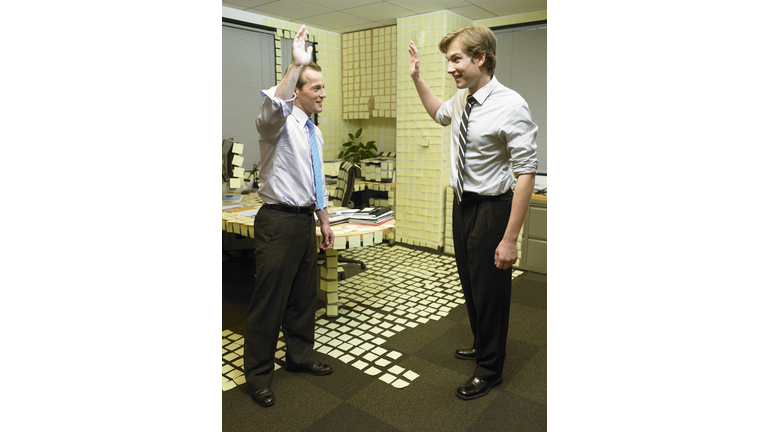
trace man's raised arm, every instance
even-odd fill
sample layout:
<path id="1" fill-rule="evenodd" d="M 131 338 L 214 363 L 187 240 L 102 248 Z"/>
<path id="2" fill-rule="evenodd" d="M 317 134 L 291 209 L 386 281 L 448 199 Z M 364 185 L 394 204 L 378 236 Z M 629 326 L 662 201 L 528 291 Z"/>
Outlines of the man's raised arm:
<path id="1" fill-rule="evenodd" d="M 443 103 L 428 86 L 420 74 L 420 63 L 417 49 L 413 41 L 410 41 L 409 46 L 409 52 L 411 57 L 410 66 L 410 75 L 414 83 L 422 103 L 430 117 L 434 119 L 437 111 Z"/>
<path id="2" fill-rule="evenodd" d="M 313 48 L 310 46 L 305 48 L 305 44 L 307 32 L 306 26 L 302 25 L 294 38 L 292 50 L 292 60 L 284 75 L 276 89 L 275 96 L 283 100 L 290 100 L 293 96 L 295 87 L 301 72 L 304 67 L 311 62 Z"/>

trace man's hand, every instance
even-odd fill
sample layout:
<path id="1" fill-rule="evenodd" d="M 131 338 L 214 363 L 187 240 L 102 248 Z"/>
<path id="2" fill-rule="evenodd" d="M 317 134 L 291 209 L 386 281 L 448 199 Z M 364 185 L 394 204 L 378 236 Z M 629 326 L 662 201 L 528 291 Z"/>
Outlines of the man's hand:
<path id="1" fill-rule="evenodd" d="M 281 80 L 278 84 L 275 91 L 275 96 L 284 101 L 289 101 L 294 97 L 294 93 L 300 74 L 304 67 L 311 62 L 312 54 L 313 50 L 312 46 L 305 48 L 305 44 L 307 32 L 306 26 L 302 25 L 300 29 L 295 36 L 292 47 L 292 60 L 285 72 Z"/>
<path id="2" fill-rule="evenodd" d="M 420 64 L 418 52 L 414 42 L 410 41 L 408 50 L 411 56 L 410 63 L 410 75 L 412 79 L 414 79 L 420 76 Z"/>
<path id="3" fill-rule="evenodd" d="M 517 243 L 504 240 L 502 240 L 499 244 L 495 252 L 494 264 L 498 269 L 505 270 L 513 266 L 518 258 L 518 252 Z"/>
<path id="4" fill-rule="evenodd" d="M 298 68 L 302 68 L 310 63 L 312 58 L 313 47 L 311 46 L 305 48 L 305 44 L 307 32 L 306 26 L 302 25 L 300 29 L 296 34 L 293 44 L 292 53 L 292 63 Z"/>
<path id="5" fill-rule="evenodd" d="M 524 221 L 531 200 L 535 179 L 535 173 L 527 173 L 517 176 L 517 181 L 511 206 L 509 220 L 502 240 L 495 251 L 495 259 L 494 263 L 497 268 L 504 270 L 508 269 L 517 261 L 519 252 L 517 246 L 517 240 Z"/>
<path id="6" fill-rule="evenodd" d="M 321 223 L 321 232 L 323 236 L 323 240 L 320 245 L 321 250 L 326 250 L 332 247 L 335 241 L 335 236 L 328 223 Z"/>
<path id="7" fill-rule="evenodd" d="M 420 62 L 417 48 L 414 42 L 410 41 L 408 49 L 411 57 L 410 66 L 410 74 L 423 105 L 430 117 L 430 118 L 434 119 L 437 111 L 442 104 L 442 102 L 432 91 L 421 76 L 420 73 Z"/>

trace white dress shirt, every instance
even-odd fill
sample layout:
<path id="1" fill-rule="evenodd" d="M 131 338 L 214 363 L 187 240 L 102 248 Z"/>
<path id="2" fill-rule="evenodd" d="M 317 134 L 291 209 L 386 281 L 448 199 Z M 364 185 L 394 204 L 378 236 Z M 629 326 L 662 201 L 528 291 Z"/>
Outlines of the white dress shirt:
<path id="1" fill-rule="evenodd" d="M 316 205 L 314 172 L 309 142 L 308 129 L 306 124 L 308 117 L 302 110 L 294 105 L 295 96 L 286 102 L 275 96 L 276 86 L 262 91 L 262 96 L 266 96 L 256 121 L 257 129 L 260 135 L 261 168 L 259 178 L 261 185 L 259 193 L 265 203 L 298 206 Z M 320 129 L 315 126 L 315 135 L 321 156 L 324 144 Z M 322 174 L 324 203 L 328 203 L 328 193 L 325 187 L 325 174 Z M 321 169 L 324 169 L 321 157 Z"/>
<path id="2" fill-rule="evenodd" d="M 538 165 L 535 139 L 538 129 L 537 125 L 533 122 L 527 103 L 518 93 L 502 85 L 494 76 L 491 81 L 472 95 L 476 100 L 469 117 L 468 126 L 467 147 L 465 156 L 466 168 L 463 190 L 489 196 L 497 196 L 510 190 L 517 175 L 536 172 Z M 459 89 L 452 99 L 443 103 L 436 113 L 434 121 L 444 126 L 451 125 L 451 186 L 456 190 L 457 184 L 457 158 L 460 134 L 461 118 L 469 93 L 468 89 Z"/>

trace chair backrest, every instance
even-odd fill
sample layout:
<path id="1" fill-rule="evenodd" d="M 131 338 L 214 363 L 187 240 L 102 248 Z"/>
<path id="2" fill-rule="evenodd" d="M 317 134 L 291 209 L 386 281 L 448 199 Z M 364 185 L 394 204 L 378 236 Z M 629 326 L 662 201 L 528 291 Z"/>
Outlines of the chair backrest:
<path id="1" fill-rule="evenodd" d="M 357 167 L 353 164 L 347 161 L 341 163 L 339 169 L 334 198 L 340 201 L 339 205 L 342 207 L 349 207 L 350 205 L 352 194 L 354 191 L 354 184 L 357 173 Z"/>

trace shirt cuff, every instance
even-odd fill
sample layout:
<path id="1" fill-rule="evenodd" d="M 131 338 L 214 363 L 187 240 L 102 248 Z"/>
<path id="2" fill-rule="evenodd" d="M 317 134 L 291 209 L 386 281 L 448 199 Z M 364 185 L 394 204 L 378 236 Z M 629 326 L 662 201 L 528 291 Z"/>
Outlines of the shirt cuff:
<path id="1" fill-rule="evenodd" d="M 293 109 L 294 104 L 296 97 L 295 92 L 290 100 L 285 101 L 275 96 L 277 86 L 274 86 L 269 89 L 261 91 L 262 96 L 268 97 L 272 102 L 272 107 L 279 111 L 282 117 L 284 118 L 291 114 Z"/>

